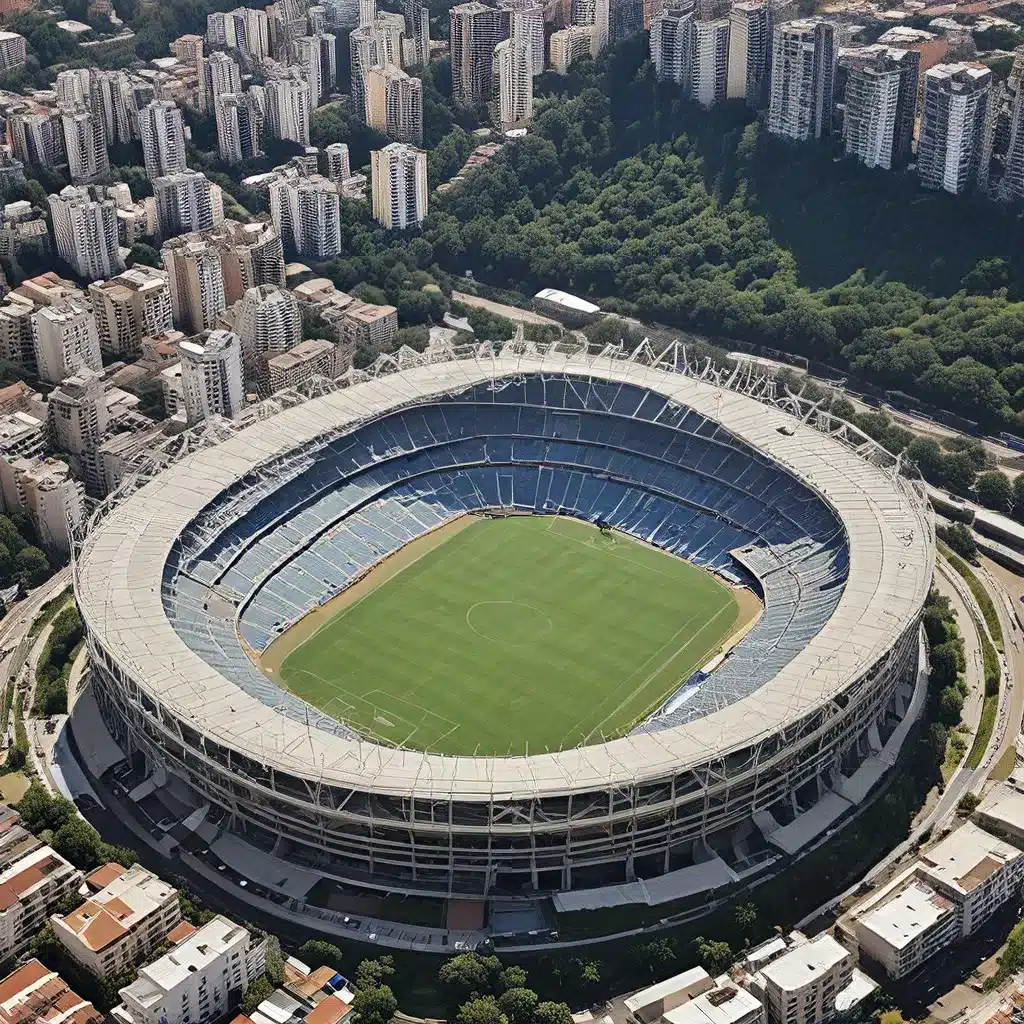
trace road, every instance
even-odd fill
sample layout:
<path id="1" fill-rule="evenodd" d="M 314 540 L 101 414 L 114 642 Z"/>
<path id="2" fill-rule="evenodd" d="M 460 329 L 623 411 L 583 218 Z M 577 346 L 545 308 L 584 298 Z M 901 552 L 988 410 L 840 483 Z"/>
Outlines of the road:
<path id="1" fill-rule="evenodd" d="M 514 321 L 528 324 L 549 325 L 560 328 L 564 326 L 555 320 L 532 311 L 460 292 L 452 291 L 452 299 L 465 305 L 479 307 Z"/>

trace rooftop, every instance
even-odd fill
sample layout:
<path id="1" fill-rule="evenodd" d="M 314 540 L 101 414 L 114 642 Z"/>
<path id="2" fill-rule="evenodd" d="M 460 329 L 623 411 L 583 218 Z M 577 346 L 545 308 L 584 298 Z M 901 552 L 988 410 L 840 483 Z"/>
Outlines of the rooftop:
<path id="1" fill-rule="evenodd" d="M 782 990 L 795 991 L 814 981 L 852 955 L 847 949 L 826 933 L 796 947 L 762 969 L 763 976 Z"/>
<path id="2" fill-rule="evenodd" d="M 566 292 L 552 288 L 544 288 L 535 295 L 535 299 L 556 303 L 576 311 L 591 314 L 600 313 L 600 307 L 583 299 Z"/>
<path id="3" fill-rule="evenodd" d="M 904 949 L 946 915 L 953 912 L 953 904 L 924 881 L 917 879 L 898 891 L 892 898 L 859 917 L 859 925 L 872 931 L 890 946 L 896 949 Z"/>
<path id="4" fill-rule="evenodd" d="M 698 966 L 676 975 L 652 986 L 641 990 L 624 1000 L 624 1005 L 629 1012 L 633 1014 L 686 990 L 691 989 L 701 991 L 711 988 L 713 984 L 707 971 Z"/>
<path id="5" fill-rule="evenodd" d="M 1019 849 L 1001 840 L 970 822 L 966 822 L 938 844 L 920 855 L 924 874 L 963 894 L 968 893 L 986 881 L 991 875 L 1022 855 Z"/>
<path id="6" fill-rule="evenodd" d="M 734 1024 L 750 1014 L 758 1014 L 762 1007 L 761 1002 L 751 993 L 731 982 L 725 975 L 716 981 L 716 987 L 696 996 L 679 1006 L 664 1013 L 661 1019 L 669 1024 Z"/>

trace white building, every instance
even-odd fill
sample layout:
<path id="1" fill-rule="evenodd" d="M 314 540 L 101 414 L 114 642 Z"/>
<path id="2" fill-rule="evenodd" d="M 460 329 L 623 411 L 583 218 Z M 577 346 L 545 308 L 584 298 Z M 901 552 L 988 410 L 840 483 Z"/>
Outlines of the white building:
<path id="1" fill-rule="evenodd" d="M 124 269 L 124 263 L 118 243 L 117 211 L 113 200 L 96 198 L 86 187 L 67 186 L 59 194 L 48 197 L 57 254 L 81 277 L 92 280 L 110 277 Z"/>
<path id="2" fill-rule="evenodd" d="M 182 388 L 187 420 L 190 425 L 217 415 L 232 418 L 243 408 L 244 400 L 241 342 L 236 334 L 222 330 L 211 330 L 181 343 L 178 348 L 182 371 Z"/>
<path id="3" fill-rule="evenodd" d="M 403 63 L 407 66 L 414 67 L 425 66 L 430 61 L 429 9 L 423 6 L 422 0 L 403 0 L 402 10 L 406 26 L 408 46 L 408 60 L 403 54 Z"/>
<path id="4" fill-rule="evenodd" d="M 710 21 L 698 20 L 693 23 L 692 31 L 693 49 L 693 65 L 691 73 L 691 97 L 706 109 L 727 98 L 728 59 L 730 30 L 730 20 L 723 18 Z"/>
<path id="5" fill-rule="evenodd" d="M 26 38 L 17 33 L 6 31 L 0 31 L 0 70 L 7 72 L 14 70 L 26 63 Z"/>
<path id="6" fill-rule="evenodd" d="M 218 915 L 155 962 L 139 969 L 137 981 L 119 991 L 123 1002 L 112 1011 L 111 1018 L 119 1024 L 193 1024 L 199 1021 L 216 1020 L 224 1016 L 238 1003 L 249 984 L 265 972 L 265 941 L 254 942 L 246 929 Z"/>
<path id="7" fill-rule="evenodd" d="M 200 109 L 208 114 L 215 112 L 217 98 L 224 94 L 238 94 L 242 92 L 241 70 L 238 65 L 227 53 L 217 51 L 212 53 L 200 63 L 198 79 Z"/>
<path id="8" fill-rule="evenodd" d="M 138 352 L 142 338 L 154 336 L 172 328 L 173 315 L 168 272 L 138 265 L 109 280 L 96 282 L 89 286 L 88 292 L 97 326 L 101 351 L 113 355 L 134 354 Z"/>
<path id="9" fill-rule="evenodd" d="M 545 6 L 538 0 L 499 0 L 498 6 L 511 11 L 510 34 L 526 42 L 530 48 L 532 73 L 535 76 L 542 74 L 545 68 Z"/>
<path id="10" fill-rule="evenodd" d="M 82 368 L 97 370 L 102 369 L 102 358 L 96 321 L 87 303 L 77 300 L 69 300 L 57 306 L 40 308 L 33 315 L 33 332 L 37 367 L 41 379 L 50 383 L 59 383 Z"/>
<path id="11" fill-rule="evenodd" d="M 496 90 L 497 110 L 497 120 L 503 130 L 527 124 L 532 119 L 533 101 L 533 65 L 532 46 L 529 38 L 513 35 L 495 45 L 493 75 Z"/>
<path id="12" fill-rule="evenodd" d="M 829 133 L 833 114 L 833 96 L 836 60 L 835 28 L 831 23 L 813 19 L 802 19 L 781 24 L 774 31 L 768 130 L 773 134 L 799 141 Z"/>
<path id="13" fill-rule="evenodd" d="M 301 341 L 302 322 L 297 300 L 290 291 L 271 285 L 266 285 L 248 289 L 238 306 L 234 320 L 234 332 L 238 335 L 242 348 L 244 366 L 251 375 L 262 375 L 268 358 L 289 351 Z"/>
<path id="14" fill-rule="evenodd" d="M 204 174 L 191 168 L 185 171 L 156 178 L 153 183 L 159 233 L 163 239 L 171 238 L 187 233 L 201 231 L 224 222 L 222 192 L 219 186 L 209 181 Z"/>
<path id="15" fill-rule="evenodd" d="M 394 65 L 376 65 L 368 69 L 364 78 L 366 120 L 369 125 L 395 141 L 416 144 L 422 143 L 423 131 L 422 83 L 420 79 L 411 77 Z"/>
<path id="16" fill-rule="evenodd" d="M 18 456 L 0 456 L 0 488 L 3 494 L 5 508 L 9 511 L 19 509 L 27 513 L 44 548 L 67 552 L 71 551 L 71 528 L 81 523 L 85 515 L 83 485 L 73 478 L 70 465 L 60 459 Z"/>
<path id="17" fill-rule="evenodd" d="M 138 113 L 140 131 L 146 171 L 149 178 L 154 179 L 164 175 L 176 174 L 186 171 L 186 155 L 184 125 L 181 109 L 170 100 L 157 100 L 141 108 Z"/>
<path id="18" fill-rule="evenodd" d="M 963 193 L 977 178 L 982 155 L 992 82 L 992 71 L 980 63 L 937 64 L 924 73 L 924 100 L 918 136 L 917 167 L 921 183 L 925 188 L 940 189 L 955 194 Z"/>
<path id="19" fill-rule="evenodd" d="M 716 984 L 702 967 L 695 967 L 635 993 L 624 1000 L 624 1006 L 634 1024 L 655 1024 L 679 1008 L 686 1006 L 703 995 L 716 989 Z"/>
<path id="20" fill-rule="evenodd" d="M 71 456 L 73 468 L 85 483 L 87 493 L 94 497 L 102 497 L 105 493 L 105 480 L 99 450 L 109 422 L 106 392 L 102 377 L 94 369 L 84 369 L 66 378 L 50 395 L 47 405 L 51 433 L 58 448 Z"/>
<path id="21" fill-rule="evenodd" d="M 117 864 L 109 866 L 120 870 L 116 877 L 67 915 L 53 914 L 51 921 L 57 939 L 74 960 L 95 976 L 105 980 L 134 968 L 135 964 L 146 959 L 167 940 L 171 930 L 182 920 L 177 890 L 137 863 L 127 870 Z"/>
<path id="22" fill-rule="evenodd" d="M 264 116 L 262 107 L 254 98 L 250 92 L 242 94 L 224 93 L 217 98 L 215 115 L 217 130 L 218 146 L 221 158 L 228 163 L 237 163 L 256 159 L 263 155 L 262 141 Z"/>
<path id="23" fill-rule="evenodd" d="M 305 36 L 296 40 L 298 64 L 305 80 L 309 87 L 309 96 L 311 105 L 315 108 L 326 94 L 322 73 L 320 40 L 315 36 Z"/>
<path id="24" fill-rule="evenodd" d="M 374 216 L 385 228 L 401 230 L 421 224 L 427 214 L 427 160 L 425 151 L 400 143 L 393 143 L 380 150 L 371 152 L 371 168 Z"/>
<path id="25" fill-rule="evenodd" d="M 0 417 L 0 457 L 9 460 L 21 457 L 31 459 L 42 455 L 46 444 L 46 426 L 42 420 L 26 412 L 14 411 Z"/>
<path id="26" fill-rule="evenodd" d="M 213 326 L 219 313 L 227 307 L 221 257 L 217 249 L 203 241 L 196 240 L 165 247 L 162 252 L 163 261 L 169 276 L 173 323 L 188 334 L 198 333 Z"/>
<path id="27" fill-rule="evenodd" d="M 596 36 L 593 27 L 572 26 L 555 32 L 550 36 L 550 61 L 551 69 L 559 74 L 565 75 L 573 63 L 586 56 L 594 56 Z"/>
<path id="28" fill-rule="evenodd" d="M 283 241 L 290 245 L 302 256 L 316 260 L 332 259 L 341 252 L 340 217 L 340 197 L 335 184 L 318 174 L 307 177 L 283 176 L 272 182 L 269 188 L 271 217 Z"/>
<path id="29" fill-rule="evenodd" d="M 82 877 L 80 872 L 48 846 L 42 846 L 18 860 L 0 874 L 0 957 L 7 959 L 24 951 L 30 940 L 45 925 L 47 917 L 64 898 L 75 893 Z"/>
<path id="30" fill-rule="evenodd" d="M 491 101 L 493 94 L 493 58 L 495 45 L 511 35 L 511 11 L 494 9 L 474 0 L 470 2 L 456 5 L 450 9 L 450 45 L 454 100 L 458 105 L 473 106 Z"/>
<path id="31" fill-rule="evenodd" d="M 309 122 L 312 102 L 310 85 L 295 68 L 290 73 L 268 79 L 264 88 L 267 106 L 265 128 L 272 137 L 290 140 L 304 146 L 310 145 Z"/>
<path id="32" fill-rule="evenodd" d="M 843 105 L 843 139 L 845 152 L 868 167 L 890 169 L 911 154 L 921 52 L 894 48 L 876 44 L 844 51 L 839 61 L 847 73 Z"/>
<path id="33" fill-rule="evenodd" d="M 571 11 L 572 24 L 587 27 L 593 27 L 595 31 L 595 48 L 598 53 L 607 46 L 609 38 L 610 0 L 572 0 Z"/>
<path id="34" fill-rule="evenodd" d="M 691 86 L 692 73 L 693 29 L 695 10 L 692 0 L 688 0 L 683 4 L 664 11 L 652 17 L 650 31 L 650 47 L 651 59 L 659 79 L 679 84 L 688 90 Z"/>
<path id="35" fill-rule="evenodd" d="M 768 81 L 770 77 L 772 42 L 772 8 L 769 0 L 741 0 L 731 8 L 729 15 L 730 26 L 727 86 L 727 98 L 745 99 L 750 106 L 758 106 L 765 101 Z"/>
<path id="36" fill-rule="evenodd" d="M 351 176 L 350 161 L 348 146 L 344 143 L 331 143 L 325 149 L 328 165 L 328 179 L 334 182 L 343 181 Z"/>
<path id="37" fill-rule="evenodd" d="M 104 122 L 100 115 L 89 110 L 75 108 L 62 111 L 61 120 L 64 132 L 65 150 L 71 179 L 74 184 L 82 184 L 94 181 L 109 172 L 110 166 Z"/>

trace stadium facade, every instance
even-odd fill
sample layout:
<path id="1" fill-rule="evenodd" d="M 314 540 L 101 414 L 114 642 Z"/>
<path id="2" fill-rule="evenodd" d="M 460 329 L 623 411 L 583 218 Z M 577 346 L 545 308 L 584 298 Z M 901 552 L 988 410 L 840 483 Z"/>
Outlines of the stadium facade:
<path id="1" fill-rule="evenodd" d="M 671 875 L 684 893 L 730 885 L 824 833 L 865 798 L 895 759 L 921 688 L 920 618 L 933 570 L 933 525 L 920 483 L 864 434 L 746 369 L 723 373 L 687 361 L 685 349 L 587 352 L 511 343 L 381 359 L 372 372 L 352 372 L 342 386 L 255 422 L 214 445 L 194 451 L 150 478 L 134 477 L 92 517 L 73 557 L 75 590 L 87 632 L 93 686 L 104 721 L 126 751 L 143 753 L 153 771 L 186 784 L 197 805 L 218 809 L 221 825 L 263 850 L 325 877 L 391 892 L 472 896 L 578 892 Z M 512 757 L 445 756 L 378 744 L 279 688 L 256 667 L 256 658 L 282 631 L 400 546 L 458 514 L 495 507 L 600 520 L 759 591 L 766 606 L 761 619 L 712 673 L 683 687 L 627 736 L 583 748 Z"/>

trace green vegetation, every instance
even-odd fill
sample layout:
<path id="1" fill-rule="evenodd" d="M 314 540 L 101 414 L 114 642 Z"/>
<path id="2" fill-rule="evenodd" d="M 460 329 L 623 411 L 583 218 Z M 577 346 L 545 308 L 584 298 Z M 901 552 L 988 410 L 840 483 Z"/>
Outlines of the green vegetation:
<path id="1" fill-rule="evenodd" d="M 76 607 L 71 605 L 62 610 L 55 618 L 43 653 L 38 663 L 34 713 L 39 716 L 67 713 L 67 688 L 71 667 L 84 638 L 84 627 Z"/>
<path id="2" fill-rule="evenodd" d="M 989 593 L 968 565 L 958 556 L 940 544 L 940 549 L 952 567 L 963 577 L 984 617 L 985 624 L 992 639 L 1000 653 L 1004 650 L 1003 634 L 998 616 Z M 986 687 L 990 677 L 988 660 L 986 660 Z M 995 677 L 998 683 L 998 661 L 995 665 Z"/>
<path id="3" fill-rule="evenodd" d="M 1024 968 L 1024 920 L 1015 925 L 1008 937 L 1007 942 L 999 961 L 999 966 L 995 974 L 985 982 L 986 991 L 997 988 L 1014 974 Z"/>
<path id="4" fill-rule="evenodd" d="M 994 729 L 999 701 L 998 692 L 994 695 L 985 697 L 979 725 L 972 745 L 966 759 L 966 766 L 971 769 L 977 768 L 983 758 Z"/>
<path id="5" fill-rule="evenodd" d="M 291 690 L 328 712 L 385 741 L 451 753 L 501 754 L 563 748 L 621 734 L 711 657 L 735 626 L 738 605 L 728 589 L 703 570 L 622 536 L 603 536 L 596 528 L 572 520 L 550 517 L 512 517 L 470 523 L 345 609 L 284 660 L 280 675 Z"/>
<path id="6" fill-rule="evenodd" d="M 997 761 L 989 775 L 990 779 L 1002 781 L 1008 778 L 1014 769 L 1016 762 L 1016 752 L 1015 747 L 1011 744 L 1003 753 Z"/>
<path id="7" fill-rule="evenodd" d="M 955 523 L 951 526 L 947 527 L 936 525 L 936 536 L 945 543 L 948 548 L 962 558 L 970 562 L 977 558 L 977 547 L 972 532 L 969 527 L 961 523 Z"/>
<path id="8" fill-rule="evenodd" d="M 28 762 L 29 744 L 22 711 L 22 694 L 18 691 L 13 700 L 14 726 L 15 742 L 8 752 L 6 761 L 3 766 L 3 774 L 9 774 L 22 770 Z M 10 681 L 8 689 L 9 693 L 13 693 L 15 689 L 14 682 Z"/>

